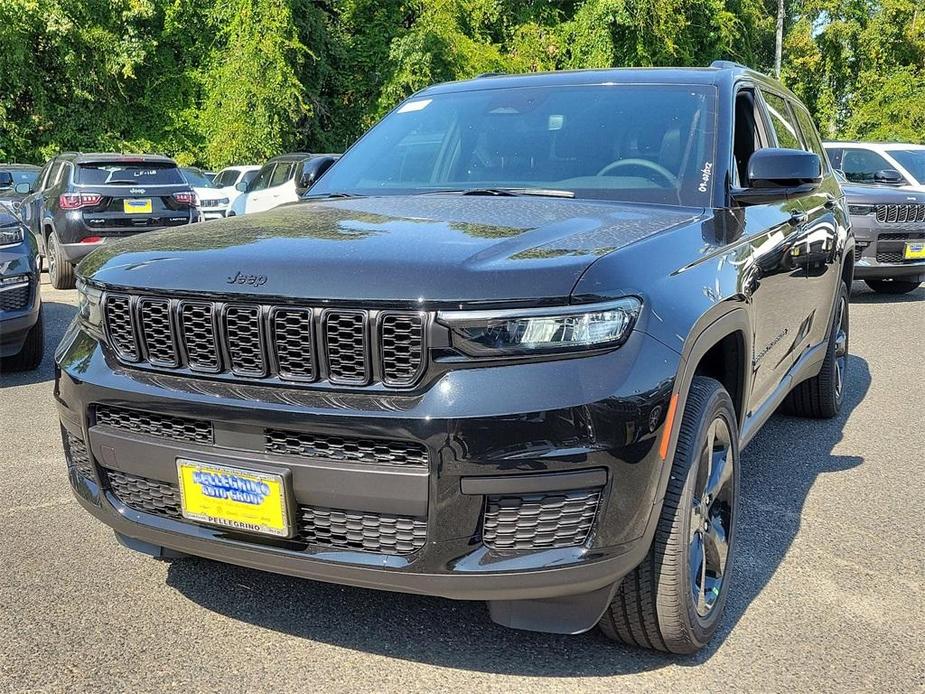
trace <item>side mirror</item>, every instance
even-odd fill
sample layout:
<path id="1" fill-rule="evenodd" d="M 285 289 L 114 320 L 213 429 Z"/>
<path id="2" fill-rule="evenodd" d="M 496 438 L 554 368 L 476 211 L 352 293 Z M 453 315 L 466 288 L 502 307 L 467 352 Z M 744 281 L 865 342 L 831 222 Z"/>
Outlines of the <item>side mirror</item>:
<path id="1" fill-rule="evenodd" d="M 240 182 L 235 185 L 235 189 L 240 192 L 246 192 L 248 187 L 248 184 L 242 181 L 243 182 Z"/>
<path id="2" fill-rule="evenodd" d="M 34 192 L 31 185 L 28 183 L 23 182 L 18 184 L 14 187 L 15 192 L 19 194 L 25 195 Z"/>
<path id="3" fill-rule="evenodd" d="M 905 183 L 904 179 L 900 172 L 894 169 L 885 169 L 876 172 L 874 175 L 874 182 L 879 184 L 899 186 Z"/>
<path id="4" fill-rule="evenodd" d="M 333 157 L 317 157 L 306 161 L 303 165 L 302 172 L 297 181 L 296 187 L 301 194 L 308 190 L 337 160 Z"/>
<path id="5" fill-rule="evenodd" d="M 731 195 L 741 203 L 755 203 L 768 202 L 806 194 L 818 188 L 822 180 L 822 170 L 820 158 L 817 154 L 801 150 L 781 148 L 768 148 L 758 150 L 750 157 L 747 168 L 748 187 L 733 190 Z"/>

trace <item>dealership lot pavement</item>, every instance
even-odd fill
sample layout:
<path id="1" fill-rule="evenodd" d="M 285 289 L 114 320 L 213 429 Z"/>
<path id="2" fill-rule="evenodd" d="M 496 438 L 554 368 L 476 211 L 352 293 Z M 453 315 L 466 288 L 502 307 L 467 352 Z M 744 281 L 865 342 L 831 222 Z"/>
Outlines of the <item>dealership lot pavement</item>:
<path id="1" fill-rule="evenodd" d="M 0 545 L 0 691 L 160 691 L 338 691 L 535 690 L 573 691 L 834 690 L 925 691 L 925 456 L 922 439 L 925 418 L 925 287 L 906 297 L 879 297 L 856 283 L 852 300 L 850 383 L 845 411 L 837 421 L 817 422 L 775 416 L 743 454 L 743 498 L 734 589 L 723 628 L 709 648 L 693 658 L 675 659 L 614 645 L 596 633 L 564 637 L 510 631 L 490 624 L 484 605 L 355 589 L 298 580 L 195 559 L 162 564 L 119 547 L 108 529 L 83 512 L 69 494 L 52 394 L 52 352 L 74 311 L 75 294 L 43 287 L 48 337 L 46 360 L 38 373 L 0 376 L 0 516 L 4 528 Z"/>

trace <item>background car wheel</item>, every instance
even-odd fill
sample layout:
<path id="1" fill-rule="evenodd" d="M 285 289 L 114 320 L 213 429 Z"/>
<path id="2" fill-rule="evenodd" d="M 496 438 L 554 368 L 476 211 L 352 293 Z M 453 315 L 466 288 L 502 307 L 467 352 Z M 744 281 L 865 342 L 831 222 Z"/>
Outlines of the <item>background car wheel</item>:
<path id="1" fill-rule="evenodd" d="M 839 413 L 844 397 L 848 352 L 849 331 L 848 286 L 843 282 L 837 298 L 836 308 L 828 342 L 826 355 L 821 370 L 817 376 L 806 380 L 794 387 L 784 402 L 782 411 L 795 416 L 814 418 L 831 418 Z"/>
<path id="2" fill-rule="evenodd" d="M 650 551 L 641 565 L 624 578 L 613 601 L 598 624 L 608 637 L 630 644 L 681 654 L 694 653 L 709 641 L 719 624 L 725 604 L 733 555 L 738 485 L 738 454 L 737 421 L 731 397 L 719 382 L 711 378 L 695 377 L 686 402 L 669 483 L 660 518 Z"/>
<path id="3" fill-rule="evenodd" d="M 49 235 L 48 242 L 48 251 L 47 255 L 49 279 L 52 285 L 56 289 L 71 289 L 75 287 L 75 280 L 74 267 L 71 263 L 64 255 L 61 249 L 59 239 L 54 231 Z"/>
<path id="4" fill-rule="evenodd" d="M 44 326 L 42 309 L 40 308 L 37 322 L 29 332 L 19 353 L 3 360 L 0 364 L 0 371 L 30 371 L 36 369 L 41 363 L 44 352 Z"/>
<path id="5" fill-rule="evenodd" d="M 873 291 L 886 294 L 903 294 L 911 292 L 918 288 L 922 282 L 915 281 L 893 280 L 869 279 L 864 281 Z"/>

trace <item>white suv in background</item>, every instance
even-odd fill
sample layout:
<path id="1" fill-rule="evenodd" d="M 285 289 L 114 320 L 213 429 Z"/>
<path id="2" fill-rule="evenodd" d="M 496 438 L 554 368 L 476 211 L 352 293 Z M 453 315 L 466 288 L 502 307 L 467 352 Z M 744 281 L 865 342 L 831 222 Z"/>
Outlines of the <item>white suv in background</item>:
<path id="1" fill-rule="evenodd" d="M 891 185 L 925 193 L 925 145 L 916 144 L 853 142 L 828 142 L 823 144 L 833 168 L 841 170 L 850 183 Z"/>
<path id="2" fill-rule="evenodd" d="M 229 207 L 239 197 L 250 182 L 254 179 L 261 168 L 259 165 L 238 165 L 226 167 L 218 172 L 213 179 L 213 183 L 223 196 L 229 198 Z"/>
<path id="3" fill-rule="evenodd" d="M 200 210 L 204 221 L 222 218 L 226 216 L 230 200 L 207 178 L 202 170 L 194 167 L 180 167 L 180 171 L 183 177 L 192 188 L 198 199 Z"/>
<path id="4" fill-rule="evenodd" d="M 232 204 L 228 216 L 241 215 L 268 210 L 285 203 L 297 201 L 308 189 L 340 156 L 336 154 L 316 154 L 301 152 L 297 152 L 271 158 L 260 170 L 244 191 Z"/>

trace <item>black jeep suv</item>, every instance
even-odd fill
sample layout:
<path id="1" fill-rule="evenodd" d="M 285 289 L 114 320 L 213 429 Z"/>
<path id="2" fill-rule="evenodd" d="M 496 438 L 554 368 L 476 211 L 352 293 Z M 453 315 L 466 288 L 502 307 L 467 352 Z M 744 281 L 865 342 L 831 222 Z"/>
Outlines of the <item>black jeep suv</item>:
<path id="1" fill-rule="evenodd" d="M 155 155 L 96 154 L 64 153 L 46 163 L 28 196 L 22 201 L 20 213 L 39 243 L 40 254 L 46 261 L 52 286 L 59 289 L 73 288 L 75 264 L 97 247 L 113 240 L 146 231 L 184 225 L 200 220 L 196 197 L 172 159 Z"/>
<path id="2" fill-rule="evenodd" d="M 615 639 L 674 652 L 690 652 L 706 644 L 721 617 L 735 560 L 740 450 L 779 406 L 808 417 L 833 417 L 844 395 L 853 246 L 842 196 L 805 107 L 777 83 L 742 67 L 720 62 L 709 69 L 610 70 L 490 77 L 429 87 L 398 106 L 319 179 L 306 201 L 200 228 L 148 234 L 100 249 L 80 266 L 80 312 L 58 349 L 57 399 L 71 484 L 82 507 L 113 528 L 124 545 L 160 557 L 190 554 L 323 581 L 488 602 L 494 621 L 521 629 L 575 633 L 599 625 Z"/>

